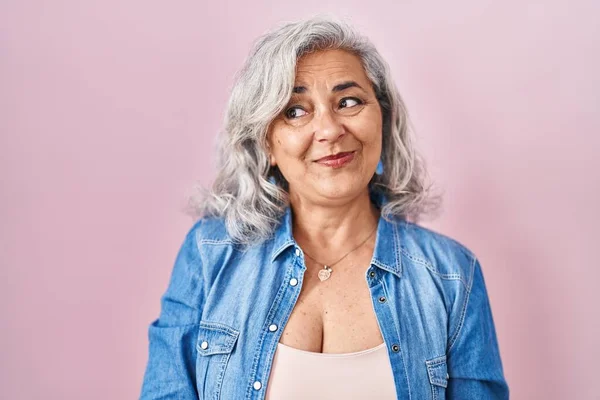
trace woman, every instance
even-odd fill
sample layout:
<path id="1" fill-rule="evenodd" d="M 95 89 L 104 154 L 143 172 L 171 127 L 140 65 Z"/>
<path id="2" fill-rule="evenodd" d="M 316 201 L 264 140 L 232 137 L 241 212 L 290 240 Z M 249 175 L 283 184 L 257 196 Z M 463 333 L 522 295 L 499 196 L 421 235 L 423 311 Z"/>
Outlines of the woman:
<path id="1" fill-rule="evenodd" d="M 161 315 L 149 327 L 149 357 L 142 389 L 142 399 L 508 399 L 508 395 L 491 310 L 479 261 L 469 249 L 448 237 L 416 225 L 417 217 L 437 204 L 424 183 L 425 172 L 411 141 L 406 111 L 385 62 L 368 40 L 335 19 L 314 18 L 282 26 L 260 38 L 238 77 L 229 101 L 223 140 L 221 144 L 219 172 L 212 189 L 201 195 L 195 206 L 202 216 L 189 230 L 175 262 L 169 286 L 161 300 Z"/>

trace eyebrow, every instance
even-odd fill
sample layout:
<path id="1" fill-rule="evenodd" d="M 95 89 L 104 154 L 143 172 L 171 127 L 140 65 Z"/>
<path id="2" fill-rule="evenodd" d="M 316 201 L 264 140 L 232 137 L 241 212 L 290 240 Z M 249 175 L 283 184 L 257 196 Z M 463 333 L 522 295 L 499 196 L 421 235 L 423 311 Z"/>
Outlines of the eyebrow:
<path id="1" fill-rule="evenodd" d="M 347 89 L 352 87 L 356 87 L 364 91 L 364 90 L 359 84 L 354 81 L 348 81 L 337 85 L 333 87 L 332 92 L 339 92 Z M 293 89 L 293 93 L 301 94 L 306 92 L 307 88 L 303 86 L 295 86 Z"/>

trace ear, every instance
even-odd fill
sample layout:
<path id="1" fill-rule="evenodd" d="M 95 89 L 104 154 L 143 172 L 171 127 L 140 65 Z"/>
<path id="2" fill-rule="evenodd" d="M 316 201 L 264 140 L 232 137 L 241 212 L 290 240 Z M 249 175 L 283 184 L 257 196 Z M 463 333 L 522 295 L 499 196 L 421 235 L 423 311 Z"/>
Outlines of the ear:
<path id="1" fill-rule="evenodd" d="M 266 145 L 266 149 L 269 160 L 270 165 L 272 166 L 276 166 L 277 164 L 274 156 L 272 150 L 271 144 L 270 141 L 271 139 L 270 130 L 269 133 L 267 136 Z"/>

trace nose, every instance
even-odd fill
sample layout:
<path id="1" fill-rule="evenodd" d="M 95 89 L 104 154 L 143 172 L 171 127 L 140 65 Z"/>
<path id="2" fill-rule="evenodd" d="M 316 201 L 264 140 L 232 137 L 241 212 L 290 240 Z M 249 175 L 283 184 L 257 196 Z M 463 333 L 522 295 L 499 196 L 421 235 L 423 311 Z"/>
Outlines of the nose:
<path id="1" fill-rule="evenodd" d="M 323 142 L 327 141 L 332 142 L 336 141 L 346 133 L 343 125 L 333 111 L 329 109 L 326 109 L 316 115 L 314 119 L 315 126 L 314 127 L 315 137 L 319 142 Z"/>

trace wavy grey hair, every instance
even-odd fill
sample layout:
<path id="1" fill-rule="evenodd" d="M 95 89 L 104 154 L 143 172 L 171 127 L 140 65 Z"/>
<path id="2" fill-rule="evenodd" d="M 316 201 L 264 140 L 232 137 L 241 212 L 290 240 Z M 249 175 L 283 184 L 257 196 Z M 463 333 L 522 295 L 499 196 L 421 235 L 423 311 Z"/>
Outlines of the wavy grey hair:
<path id="1" fill-rule="evenodd" d="M 197 191 L 188 198 L 187 210 L 196 217 L 209 216 L 223 217 L 228 233 L 235 242 L 250 243 L 268 238 L 272 235 L 289 203 L 288 183 L 277 167 L 270 167 L 267 145 L 267 134 L 270 124 L 283 110 L 292 95 L 297 60 L 307 53 L 328 49 L 344 49 L 358 56 L 372 84 L 381 108 L 383 121 L 382 153 L 383 173 L 374 175 L 369 184 L 370 193 L 381 208 L 382 217 L 389 220 L 394 216 L 417 222 L 422 214 L 438 210 L 441 196 L 432 194 L 431 187 L 425 184 L 427 176 L 423 161 L 416 151 L 406 108 L 393 82 L 389 67 L 369 40 L 360 34 L 347 23 L 331 16 L 320 15 L 308 19 L 284 24 L 258 38 L 243 67 L 238 73 L 228 102 L 223 131 L 218 140 L 217 176 L 211 188 L 206 189 L 199 185 L 195 187 Z"/>

